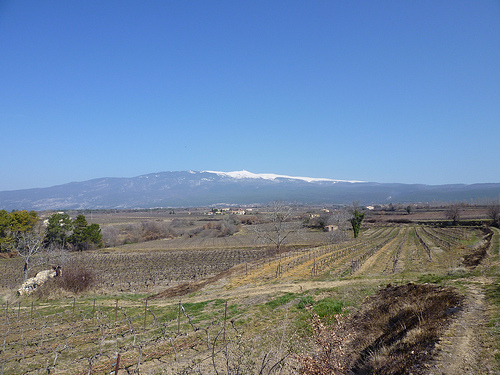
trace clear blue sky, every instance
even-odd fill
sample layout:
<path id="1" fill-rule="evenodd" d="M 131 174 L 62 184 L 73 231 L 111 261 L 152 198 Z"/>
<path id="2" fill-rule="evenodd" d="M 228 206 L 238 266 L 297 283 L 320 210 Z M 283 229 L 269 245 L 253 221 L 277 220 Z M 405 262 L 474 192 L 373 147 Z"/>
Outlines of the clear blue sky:
<path id="1" fill-rule="evenodd" d="M 101 177 L 130 177 L 153 172 L 187 170 L 248 170 L 253 172 L 367 181 L 435 184 L 456 183 L 500 182 L 500 1 L 268 1 L 93 1 L 12 1 L 0 0 L 0 190 L 49 186 Z"/>

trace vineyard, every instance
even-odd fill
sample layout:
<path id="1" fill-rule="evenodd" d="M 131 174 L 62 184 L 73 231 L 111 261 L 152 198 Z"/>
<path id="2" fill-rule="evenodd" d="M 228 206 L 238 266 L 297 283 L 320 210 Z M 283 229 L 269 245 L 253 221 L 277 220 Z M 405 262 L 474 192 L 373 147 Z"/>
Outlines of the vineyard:
<path id="1" fill-rule="evenodd" d="M 72 254 L 71 261 L 85 266 L 93 270 L 98 277 L 97 286 L 105 291 L 133 293 L 138 292 L 151 292 L 189 281 L 206 278 L 227 270 L 235 265 L 260 259 L 269 255 L 269 249 L 230 249 L 228 250 L 196 250 L 163 252 L 159 251 L 139 252 L 92 252 Z M 21 284 L 22 275 L 18 272 L 8 272 L 9 268 L 16 266 L 22 269 L 22 264 L 19 259 L 11 259 L 0 265 L 5 270 L 2 274 L 11 276 L 2 280 L 5 287 L 14 287 Z"/>
<path id="2" fill-rule="evenodd" d="M 313 350 L 313 341 L 303 339 L 311 335 L 310 314 L 315 310 L 321 317 L 320 306 L 339 306 L 347 312 L 359 308 L 365 297 L 374 293 L 380 285 L 413 282 L 429 277 L 469 277 L 478 263 L 468 264 L 469 260 L 497 254 L 499 232 L 481 228 L 442 228 L 418 225 L 370 227 L 357 238 L 343 243 L 310 247 L 291 247 L 279 254 L 269 248 L 250 246 L 240 248 L 138 251 L 130 248 L 122 252 L 105 251 L 73 254 L 76 260 L 94 270 L 98 277 L 95 293 L 45 300 L 35 297 L 17 298 L 6 292 L 0 318 L 0 374 L 101 374 L 115 372 L 119 374 L 242 373 L 273 373 L 280 369 L 284 373 L 292 373 L 297 366 L 296 355 Z M 11 290 L 20 283 L 19 259 L 5 259 L 0 262 L 3 290 Z M 194 285 L 208 279 L 197 288 L 181 289 L 183 285 Z"/>

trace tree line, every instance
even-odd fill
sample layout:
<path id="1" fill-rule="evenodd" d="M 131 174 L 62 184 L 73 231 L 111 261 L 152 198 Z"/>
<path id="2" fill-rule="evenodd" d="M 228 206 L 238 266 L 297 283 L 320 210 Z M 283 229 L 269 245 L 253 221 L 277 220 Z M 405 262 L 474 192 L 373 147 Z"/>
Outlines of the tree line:
<path id="1" fill-rule="evenodd" d="M 24 210 L 8 212 L 0 209 L 0 251 L 12 253 L 22 257 L 24 261 L 23 275 L 26 282 L 30 270 L 42 260 L 38 255 L 44 253 L 55 254 L 61 250 L 70 250 L 79 251 L 97 248 L 103 245 L 101 230 L 99 224 L 89 224 L 82 213 L 72 220 L 68 214 L 62 213 L 54 213 L 46 222 L 42 222 L 37 212 Z"/>
<path id="2" fill-rule="evenodd" d="M 3 252 L 18 250 L 20 238 L 34 232 L 38 232 L 42 240 L 42 245 L 46 247 L 56 247 L 61 249 L 78 250 L 78 251 L 98 248 L 103 246 L 101 230 L 99 224 L 88 224 L 86 218 L 82 213 L 72 220 L 67 213 L 55 213 L 50 216 L 45 225 L 41 221 L 40 217 L 36 211 L 29 211 L 24 210 L 8 212 L 5 210 L 0 210 L 0 251 Z"/>
<path id="3" fill-rule="evenodd" d="M 44 244 L 47 246 L 56 246 L 56 247 L 79 251 L 98 248 L 103 246 L 101 227 L 97 224 L 88 224 L 86 217 L 82 214 L 78 215 L 75 219 L 71 220 L 70 216 L 65 213 L 55 213 L 49 217 L 45 233 Z"/>
<path id="4" fill-rule="evenodd" d="M 20 234 L 30 231 L 39 223 L 39 217 L 37 211 L 31 211 L 29 212 L 25 210 L 19 211 L 8 212 L 5 210 L 0 210 L 0 252 L 10 252 L 16 244 L 16 240 Z"/>

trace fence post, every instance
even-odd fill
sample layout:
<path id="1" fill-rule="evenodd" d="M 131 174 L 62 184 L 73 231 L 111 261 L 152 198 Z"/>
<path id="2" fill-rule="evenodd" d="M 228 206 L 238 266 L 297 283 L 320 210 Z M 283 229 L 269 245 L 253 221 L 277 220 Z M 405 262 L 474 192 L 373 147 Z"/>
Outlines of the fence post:
<path id="1" fill-rule="evenodd" d="M 226 329 L 227 313 L 227 300 L 225 303 L 224 318 L 223 335 L 223 342 L 225 342 L 226 333 Z"/>
<path id="2" fill-rule="evenodd" d="M 144 318 L 144 330 L 146 330 L 146 326 L 147 312 L 147 304 L 148 300 L 146 297 L 145 303 Z"/>
<path id="3" fill-rule="evenodd" d="M 96 301 L 94 297 L 93 303 L 93 307 L 92 314 L 93 323 L 94 325 L 95 317 L 95 307 Z"/>
<path id="4" fill-rule="evenodd" d="M 118 373 L 120 361 L 120 355 L 121 357 L 120 353 L 117 353 L 117 357 L 115 366 L 114 371 L 114 375 L 117 375 Z"/>
<path id="5" fill-rule="evenodd" d="M 179 301 L 178 312 L 178 330 L 177 334 L 180 335 L 180 325 L 181 309 L 181 300 Z"/>
<path id="6" fill-rule="evenodd" d="M 115 324 L 117 320 L 118 302 L 118 299 L 116 299 L 115 312 Z"/>

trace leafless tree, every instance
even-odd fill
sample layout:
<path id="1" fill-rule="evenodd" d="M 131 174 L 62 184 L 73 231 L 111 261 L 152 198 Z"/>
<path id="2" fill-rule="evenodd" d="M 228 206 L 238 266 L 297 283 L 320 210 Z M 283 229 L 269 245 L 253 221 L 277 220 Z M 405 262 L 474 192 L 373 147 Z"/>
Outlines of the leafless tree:
<path id="1" fill-rule="evenodd" d="M 55 269 L 58 267 L 64 267 L 70 262 L 71 256 L 69 251 L 61 246 L 52 244 L 45 247 L 41 252 L 42 256 L 40 262 Z"/>
<path id="2" fill-rule="evenodd" d="M 497 199 L 497 201 L 493 202 L 488 205 L 487 212 L 488 218 L 492 220 L 494 224 L 500 224 L 500 199 Z"/>
<path id="3" fill-rule="evenodd" d="M 255 227 L 254 229 L 258 236 L 259 240 L 269 243 L 271 243 L 275 246 L 277 254 L 281 254 L 283 245 L 286 243 L 292 233 L 296 233 L 302 226 L 299 221 L 293 220 L 293 207 L 280 201 L 276 201 L 271 203 L 270 207 L 263 224 Z"/>
<path id="4" fill-rule="evenodd" d="M 232 235 L 238 231 L 238 222 L 237 218 L 233 215 L 225 215 L 220 225 L 220 236 L 223 236 Z"/>
<path id="5" fill-rule="evenodd" d="M 461 205 L 457 203 L 451 205 L 446 209 L 445 213 L 445 217 L 450 220 L 452 220 L 454 225 L 457 224 L 460 219 L 461 209 Z"/>
<path id="6" fill-rule="evenodd" d="M 101 231 L 103 238 L 104 246 L 107 247 L 113 247 L 119 245 L 119 237 L 120 233 L 119 229 L 113 226 L 103 226 Z"/>
<path id="7" fill-rule="evenodd" d="M 332 225 L 332 229 L 329 233 L 328 243 L 337 243 L 345 241 L 349 238 L 348 233 L 349 233 L 350 223 L 349 221 L 352 215 L 348 209 L 338 209 L 333 211 L 331 215 L 328 220 L 328 225 Z"/>
<path id="8" fill-rule="evenodd" d="M 44 237 L 39 228 L 34 228 L 34 229 L 21 232 L 17 233 L 16 240 L 14 245 L 14 249 L 24 260 L 23 275 L 23 279 L 25 282 L 28 278 L 29 271 L 38 264 L 34 261 L 37 257 L 44 249 L 43 244 Z"/>

